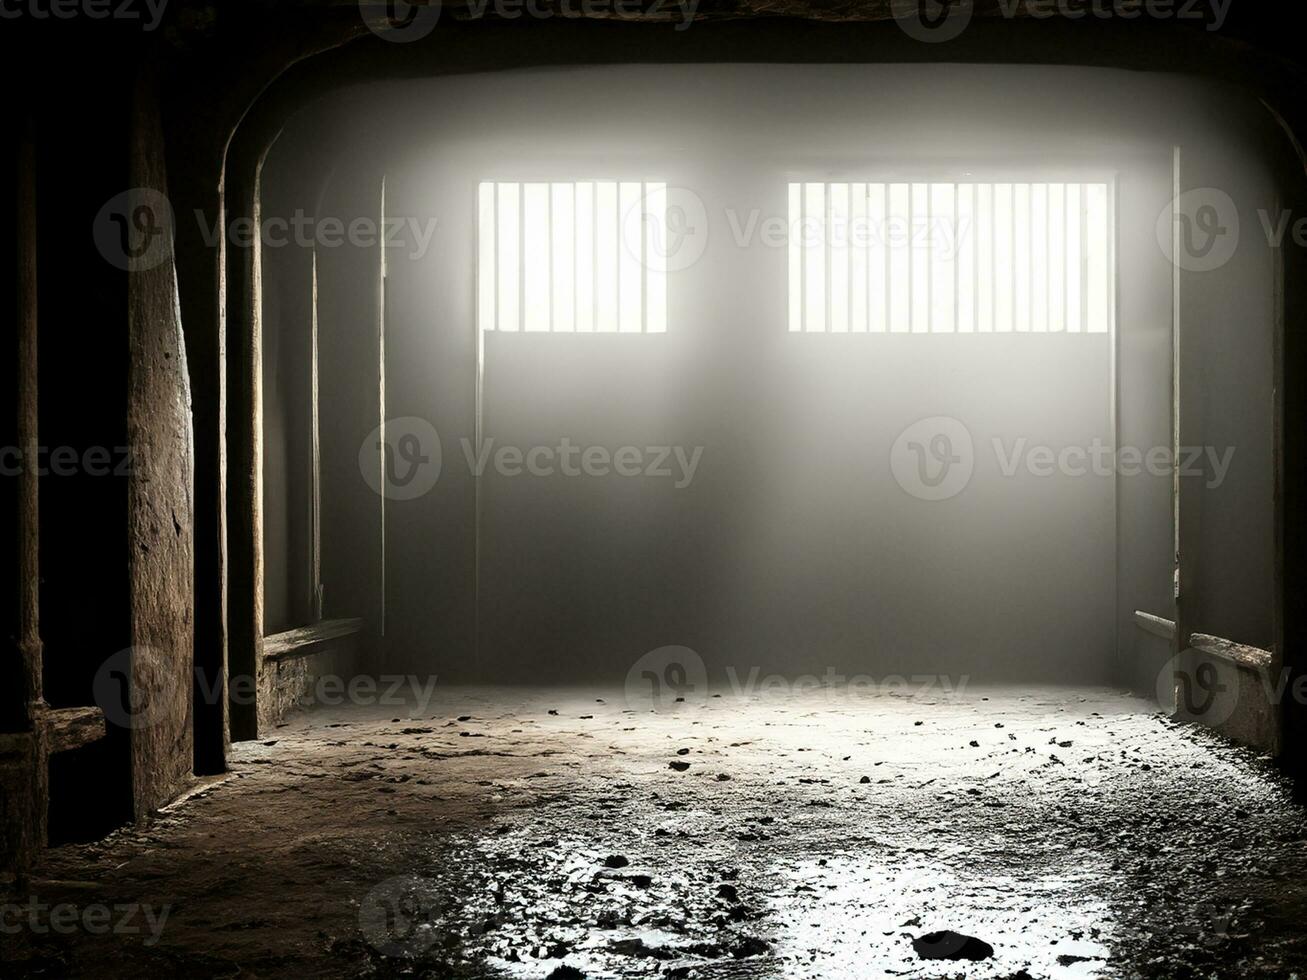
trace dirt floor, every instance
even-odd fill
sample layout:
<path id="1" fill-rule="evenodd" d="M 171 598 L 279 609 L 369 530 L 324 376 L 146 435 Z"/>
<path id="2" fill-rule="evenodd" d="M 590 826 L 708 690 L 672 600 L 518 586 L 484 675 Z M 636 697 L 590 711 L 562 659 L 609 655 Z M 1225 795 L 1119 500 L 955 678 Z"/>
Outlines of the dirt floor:
<path id="1" fill-rule="evenodd" d="M 420 710 L 380 706 L 313 710 L 263 741 L 237 746 L 231 775 L 203 786 L 144 830 L 123 831 L 103 843 L 55 850 L 27 896 L 6 896 L 0 924 L 1 975 L 64 977 L 925 977 L 1307 977 L 1307 819 L 1269 763 L 1200 730 L 1173 725 L 1142 702 L 1103 689 L 971 689 L 961 692 L 721 694 L 655 711 L 629 706 L 621 691 L 445 690 Z"/>

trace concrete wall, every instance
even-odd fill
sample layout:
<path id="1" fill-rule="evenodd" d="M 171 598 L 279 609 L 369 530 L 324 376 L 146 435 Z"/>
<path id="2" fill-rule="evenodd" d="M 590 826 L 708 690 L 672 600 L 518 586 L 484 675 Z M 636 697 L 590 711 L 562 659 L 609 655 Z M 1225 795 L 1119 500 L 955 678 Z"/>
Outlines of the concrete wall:
<path id="1" fill-rule="evenodd" d="M 397 248 L 388 256 L 385 415 L 429 419 L 441 434 L 441 479 L 421 499 L 385 502 L 386 639 L 392 662 L 449 676 L 529 683 L 568 679 L 618 681 L 645 650 L 675 642 L 695 647 L 713 670 L 965 673 L 983 679 L 1099 681 L 1121 676 L 1144 688 L 1162 651 L 1142 651 L 1129 615 L 1138 607 L 1166 615 L 1172 559 L 1169 479 L 1002 478 L 990 438 L 1072 447 L 1100 438 L 1146 449 L 1170 444 L 1170 275 L 1154 226 L 1169 197 L 1171 145 L 1215 138 L 1189 81 L 1112 72 L 1038 69 L 695 66 L 524 72 L 368 87 L 338 99 L 337 126 L 367 125 L 366 151 L 385 161 L 388 216 L 439 221 L 433 248 L 418 259 Z M 1118 190 L 1120 354 L 1104 336 L 805 337 L 785 333 L 785 250 L 733 243 L 731 222 L 784 214 L 786 181 L 932 173 L 1110 174 Z M 483 477 L 478 499 L 462 444 L 475 438 L 475 189 L 478 179 L 579 179 L 657 178 L 694 189 L 709 205 L 709 243 L 701 261 L 669 281 L 669 333 L 664 337 L 487 336 L 484 355 L 483 434 L 500 445 L 703 445 L 704 458 L 690 488 L 649 480 Z M 953 415 L 970 428 L 977 448 L 977 473 L 964 495 L 939 505 L 910 498 L 888 477 L 888 447 L 905 425 L 928 415 Z M 339 276 L 323 288 L 326 307 L 354 310 L 367 281 Z M 344 459 L 358 448 L 342 438 L 333 479 L 354 480 Z M 1030 91 L 1055 86 L 1059 98 L 1031 102 Z M 1120 404 L 1114 417 L 1111 382 L 1120 364 Z M 328 522 L 324 539 L 357 532 Z M 357 208 L 321 211 L 348 221 Z M 349 383 L 369 384 L 362 362 Z"/>

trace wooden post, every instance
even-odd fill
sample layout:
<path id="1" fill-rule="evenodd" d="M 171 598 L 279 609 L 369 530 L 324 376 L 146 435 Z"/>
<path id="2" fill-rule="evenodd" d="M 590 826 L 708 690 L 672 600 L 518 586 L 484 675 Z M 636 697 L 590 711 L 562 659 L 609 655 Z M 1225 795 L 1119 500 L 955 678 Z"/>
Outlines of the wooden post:
<path id="1" fill-rule="evenodd" d="M 225 184 L 228 228 L 239 230 L 226 241 L 226 285 L 228 334 L 227 429 L 229 529 L 229 665 L 231 689 L 230 720 L 232 741 L 257 739 L 257 695 L 263 637 L 263 554 L 261 496 L 262 473 L 261 450 L 262 413 L 261 398 L 261 278 L 259 236 L 259 175 L 263 155 L 262 148 L 243 154 L 239 135 L 227 161 Z"/>
<path id="2" fill-rule="evenodd" d="M 46 705 L 43 696 L 43 651 L 39 625 L 39 503 L 37 466 L 38 425 L 36 165 L 33 126 L 28 116 L 18 141 L 16 230 L 17 240 L 16 298 L 17 340 L 16 374 L 17 410 L 17 441 L 23 457 L 17 499 L 18 654 L 21 666 L 27 732 L 22 749 L 9 753 L 15 798 L 5 808 L 10 840 L 8 846 L 22 875 L 45 846 L 47 834 L 48 774 L 44 718 Z"/>
<path id="3" fill-rule="evenodd" d="M 194 763 L 197 776 L 225 772 L 229 746 L 227 679 L 227 587 L 226 448 L 223 436 L 226 424 L 224 238 L 219 236 L 216 249 L 205 242 L 197 220 L 177 221 L 175 255 L 192 398 L 194 453 L 194 588 L 195 724 Z M 178 163 L 169 170 L 170 191 L 178 216 L 203 215 L 206 221 L 222 225 L 224 208 L 219 175 L 205 171 L 197 174 L 183 164 L 204 155 L 194 143 L 179 136 L 170 148 L 170 165 L 175 152 Z"/>

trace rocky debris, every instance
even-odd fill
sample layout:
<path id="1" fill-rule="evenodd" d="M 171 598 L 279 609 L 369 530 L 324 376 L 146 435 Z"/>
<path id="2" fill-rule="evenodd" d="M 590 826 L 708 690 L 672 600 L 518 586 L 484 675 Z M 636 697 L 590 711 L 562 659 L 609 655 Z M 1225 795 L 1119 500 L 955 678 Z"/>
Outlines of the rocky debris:
<path id="1" fill-rule="evenodd" d="M 690 764 L 682 761 L 673 761 L 669 763 L 669 768 L 678 772 L 685 772 L 690 768 Z"/>
<path id="2" fill-rule="evenodd" d="M 966 960 L 975 962 L 991 958 L 994 953 L 993 947 L 982 940 L 950 930 L 944 930 L 927 933 L 913 939 L 912 945 L 919 958 L 927 960 Z"/>
<path id="3" fill-rule="evenodd" d="M 438 704 L 433 732 L 361 721 L 344 731 L 280 729 L 276 746 L 237 748 L 231 778 L 142 834 L 133 831 L 76 860 L 82 849 L 52 851 L 52 877 L 76 880 L 93 862 L 118 888 L 165 894 L 178 905 L 165 944 L 120 946 L 122 962 L 101 971 L 103 941 L 80 935 L 59 948 L 66 960 L 41 972 L 26 962 L 0 973 L 17 976 L 101 975 L 107 980 L 174 974 L 351 977 L 786 977 L 789 980 L 922 975 L 921 934 L 940 925 L 971 926 L 985 941 L 956 933 L 964 947 L 939 959 L 941 977 L 985 976 L 1007 980 L 1059 977 L 1060 957 L 1091 957 L 1102 975 L 1142 978 L 1239 976 L 1259 980 L 1307 974 L 1303 897 L 1282 883 L 1307 876 L 1307 823 L 1272 768 L 1190 727 L 1170 726 L 1133 703 L 1105 694 L 1101 721 L 1081 710 L 1075 723 L 1075 751 L 1048 744 L 1048 704 L 979 706 L 978 699 L 932 706 L 825 702 L 801 710 L 713 701 L 693 715 L 641 717 L 632 728 L 618 694 L 590 731 L 606 728 L 601 741 L 588 742 L 569 721 L 539 722 L 551 700 L 566 720 L 588 710 L 593 693 L 565 702 L 552 692 L 508 711 L 465 702 Z M 430 881 L 432 948 L 397 959 L 383 953 L 359 929 L 368 892 L 396 876 Z M 993 760 L 977 772 L 976 756 L 957 750 L 996 717 L 1008 718 L 1001 735 L 979 757 Z M 476 727 L 490 738 L 474 749 L 453 720 L 461 710 L 479 712 Z M 223 931 L 223 951 L 213 960 L 195 959 L 239 907 L 241 928 Z M 683 779 L 666 761 L 692 755 L 703 764 Z M 971 966 L 965 944 L 992 951 L 988 963 Z M 1064 768 L 1049 762 L 1049 748 L 1066 755 Z"/>
<path id="4" fill-rule="evenodd" d="M 622 855 L 611 855 L 604 859 L 604 866 L 611 869 L 622 869 L 630 865 L 629 859 Z"/>

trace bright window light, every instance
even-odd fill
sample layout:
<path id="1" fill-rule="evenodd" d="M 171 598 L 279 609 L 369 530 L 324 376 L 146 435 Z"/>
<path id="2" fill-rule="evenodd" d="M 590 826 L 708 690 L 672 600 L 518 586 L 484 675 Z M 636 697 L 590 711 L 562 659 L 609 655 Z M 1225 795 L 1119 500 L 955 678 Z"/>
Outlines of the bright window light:
<path id="1" fill-rule="evenodd" d="M 666 275 L 659 251 L 666 224 L 667 192 L 663 182 L 482 182 L 478 188 L 477 319 L 482 331 L 594 333 L 665 333 L 667 320 Z"/>
<path id="2" fill-rule="evenodd" d="M 1109 333 L 1114 315 L 1112 233 L 1108 186 L 1103 183 L 804 183 L 789 183 L 789 331 L 797 333 L 1046 333 Z"/>

